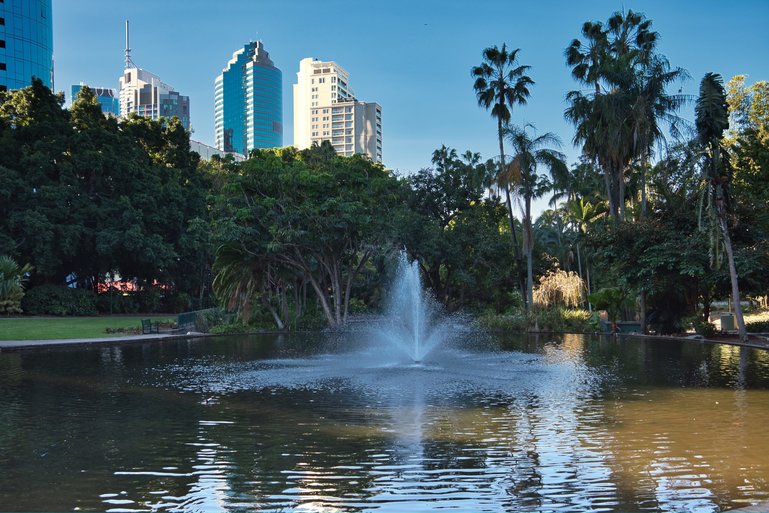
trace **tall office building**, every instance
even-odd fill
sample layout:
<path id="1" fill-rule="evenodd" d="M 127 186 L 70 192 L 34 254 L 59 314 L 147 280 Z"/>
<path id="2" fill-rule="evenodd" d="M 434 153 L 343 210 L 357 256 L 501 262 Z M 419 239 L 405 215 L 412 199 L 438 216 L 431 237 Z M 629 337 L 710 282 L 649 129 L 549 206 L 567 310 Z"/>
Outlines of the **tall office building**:
<path id="1" fill-rule="evenodd" d="M 53 88 L 53 37 L 51 0 L 0 0 L 0 90 L 19 89 L 30 85 L 33 77 L 39 78 L 48 88 Z"/>
<path id="2" fill-rule="evenodd" d="M 125 69 L 119 81 L 119 93 L 120 115 L 124 117 L 133 112 L 145 117 L 156 120 L 162 117 L 170 118 L 174 116 L 178 117 L 185 128 L 190 129 L 190 105 L 188 96 L 182 96 L 169 85 L 161 81 L 157 75 L 134 66 Z"/>
<path id="3" fill-rule="evenodd" d="M 111 88 L 91 87 L 101 107 L 102 112 L 106 115 L 111 115 L 116 117 L 120 115 L 120 107 L 118 94 L 117 90 Z M 71 88 L 71 100 L 74 102 L 81 89 L 86 85 L 82 83 L 79 85 L 73 85 Z"/>
<path id="4" fill-rule="evenodd" d="M 324 140 L 330 142 L 338 154 L 348 156 L 359 153 L 368 155 L 373 161 L 382 162 L 382 125 L 381 106 L 375 103 L 360 102 L 355 97 L 349 85 L 349 73 L 333 61 L 325 62 L 309 58 L 301 59 L 297 83 L 293 86 L 294 102 L 294 146 L 300 149 L 305 149 L 315 143 L 319 144 Z"/>
<path id="5" fill-rule="evenodd" d="M 247 155 L 250 150 L 257 148 L 272 148 L 282 146 L 282 72 L 274 65 L 261 41 L 249 43 L 234 53 L 220 75 L 215 80 L 215 134 L 216 146 L 219 150 Z"/>
<path id="6" fill-rule="evenodd" d="M 178 117 L 185 129 L 190 129 L 190 106 L 189 97 L 182 95 L 171 86 L 161 81 L 157 75 L 136 66 L 131 59 L 128 32 L 128 22 L 126 22 L 125 70 L 119 80 L 119 94 L 120 116 L 125 117 L 132 112 L 156 120 L 161 117 L 170 118 L 174 116 Z"/>

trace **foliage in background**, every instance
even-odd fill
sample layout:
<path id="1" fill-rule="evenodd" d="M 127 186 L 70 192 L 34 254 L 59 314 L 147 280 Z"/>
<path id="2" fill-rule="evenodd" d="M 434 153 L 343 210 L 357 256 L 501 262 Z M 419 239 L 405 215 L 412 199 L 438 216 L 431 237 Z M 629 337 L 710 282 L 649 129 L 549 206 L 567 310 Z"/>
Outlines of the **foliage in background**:
<path id="1" fill-rule="evenodd" d="M 7 314 L 22 312 L 20 307 L 24 292 L 24 285 L 27 280 L 27 276 L 32 270 L 32 266 L 28 264 L 21 266 L 12 258 L 6 255 L 0 255 L 0 314 L 4 313 Z"/>
<path id="2" fill-rule="evenodd" d="M 93 91 L 85 86 L 68 110 L 63 108 L 63 95 L 54 94 L 36 79 L 29 88 L 0 93 L 0 251 L 35 266 L 29 284 L 77 285 L 95 290 L 96 284 L 115 274 L 144 286 L 158 281 L 192 297 L 200 297 L 208 276 L 199 269 L 208 266 L 207 231 L 201 224 L 206 218 L 207 175 L 198 169 L 199 157 L 190 151 L 189 136 L 177 119 L 154 121 L 136 116 L 120 121 L 103 115 Z"/>
<path id="3" fill-rule="evenodd" d="M 97 314 L 97 295 L 91 290 L 71 288 L 59 285 L 46 284 L 31 288 L 22 300 L 22 307 L 25 313 L 36 315 L 75 316 L 88 316 Z"/>

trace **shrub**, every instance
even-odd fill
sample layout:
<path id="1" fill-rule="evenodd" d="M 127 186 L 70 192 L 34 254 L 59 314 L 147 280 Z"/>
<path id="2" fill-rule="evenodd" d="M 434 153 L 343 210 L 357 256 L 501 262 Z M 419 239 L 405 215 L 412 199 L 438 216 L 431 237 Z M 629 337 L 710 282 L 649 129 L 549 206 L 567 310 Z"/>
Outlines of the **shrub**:
<path id="1" fill-rule="evenodd" d="M 593 317 L 589 311 L 580 309 L 546 308 L 548 309 L 532 309 L 532 320 L 530 326 L 536 325 L 541 331 L 566 332 L 587 332 L 594 331 L 591 321 Z"/>
<path id="2" fill-rule="evenodd" d="M 755 321 L 746 323 L 746 331 L 753 333 L 765 333 L 769 332 L 769 320 L 763 320 L 759 321 Z"/>
<path id="3" fill-rule="evenodd" d="M 24 286 L 28 273 L 33 269 L 29 264 L 20 267 L 13 258 L 5 255 L 0 255 L 0 313 L 19 313 L 22 311 L 20 307 L 21 301 L 24 295 Z"/>
<path id="4" fill-rule="evenodd" d="M 496 331 L 525 332 L 528 330 L 528 319 L 522 310 L 514 313 L 502 314 L 489 313 L 480 316 L 478 319 L 479 324 L 484 328 Z"/>
<path id="5" fill-rule="evenodd" d="M 97 314 L 97 295 L 91 290 L 71 288 L 64 286 L 48 284 L 30 289 L 22 300 L 21 305 L 25 313 L 36 315 L 68 315 L 81 316 Z"/>
<path id="6" fill-rule="evenodd" d="M 712 322 L 707 322 L 703 319 L 701 315 L 697 315 L 696 317 L 691 320 L 692 327 L 696 333 L 706 338 L 710 338 L 715 335 L 717 331 L 715 326 Z"/>
<path id="7" fill-rule="evenodd" d="M 479 316 L 478 321 L 481 326 L 488 329 L 497 331 L 526 332 L 534 330 L 560 332 L 574 332 L 579 333 L 596 331 L 596 316 L 587 310 L 555 308 L 538 308 L 534 307 L 527 315 L 523 310 L 506 314 L 499 314 L 489 313 Z"/>

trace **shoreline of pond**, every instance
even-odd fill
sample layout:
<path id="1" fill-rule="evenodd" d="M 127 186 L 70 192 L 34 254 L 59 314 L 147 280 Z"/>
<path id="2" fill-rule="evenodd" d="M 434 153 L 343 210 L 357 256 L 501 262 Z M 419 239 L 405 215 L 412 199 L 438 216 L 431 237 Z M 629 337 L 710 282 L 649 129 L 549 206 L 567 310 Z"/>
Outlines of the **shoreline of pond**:
<path id="1" fill-rule="evenodd" d="M 196 332 L 147 334 L 105 337 L 39 340 L 0 340 L 0 353 L 25 350 L 51 350 L 59 348 L 70 348 L 100 346 L 114 346 L 161 341 L 231 336 L 282 334 L 293 333 L 272 331 L 267 331 L 220 334 Z M 736 337 L 713 338 L 709 339 L 698 335 L 649 335 L 634 333 L 625 333 L 616 335 L 601 333 L 580 332 L 573 334 L 590 335 L 597 335 L 605 337 L 616 337 L 618 341 L 626 338 L 696 342 L 711 344 L 723 344 L 758 349 L 769 350 L 769 338 L 765 335 L 750 335 L 748 341 L 742 342 Z M 559 332 L 539 331 L 526 334 L 531 336 L 544 335 L 565 335 L 573 332 Z M 513 333 L 519 335 L 522 333 L 499 330 L 486 330 L 491 333 Z"/>

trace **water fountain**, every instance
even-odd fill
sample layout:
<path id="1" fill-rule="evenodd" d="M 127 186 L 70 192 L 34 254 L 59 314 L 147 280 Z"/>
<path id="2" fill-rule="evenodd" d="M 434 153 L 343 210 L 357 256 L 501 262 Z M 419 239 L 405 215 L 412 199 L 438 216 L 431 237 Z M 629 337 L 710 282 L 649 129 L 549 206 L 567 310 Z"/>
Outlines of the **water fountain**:
<path id="1" fill-rule="evenodd" d="M 421 364 L 425 358 L 439 346 L 444 344 L 457 332 L 454 320 L 442 314 L 438 302 L 423 290 L 418 262 L 410 262 L 405 252 L 401 252 L 394 282 L 390 292 L 384 319 L 376 329 L 377 342 L 397 348 L 401 355 L 407 357 L 413 364 Z"/>

